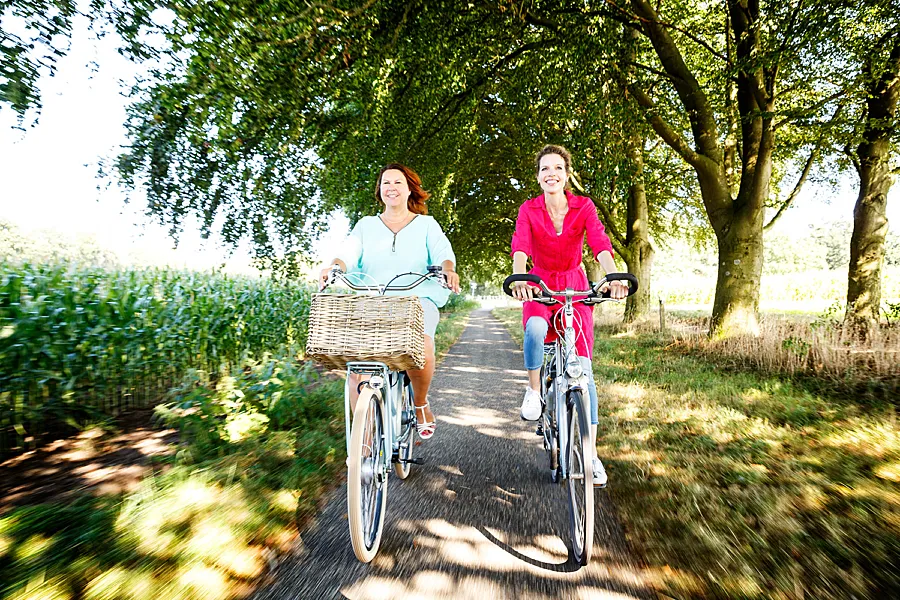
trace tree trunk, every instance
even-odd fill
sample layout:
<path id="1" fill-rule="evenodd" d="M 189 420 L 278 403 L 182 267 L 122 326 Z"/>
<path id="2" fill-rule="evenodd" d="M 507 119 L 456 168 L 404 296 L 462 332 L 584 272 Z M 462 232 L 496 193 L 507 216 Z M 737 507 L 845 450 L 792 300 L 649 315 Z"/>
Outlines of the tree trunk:
<path id="1" fill-rule="evenodd" d="M 627 206 L 627 223 L 626 244 L 629 252 L 625 255 L 629 272 L 637 277 L 639 285 L 638 291 L 627 299 L 624 318 L 625 323 L 630 323 L 649 314 L 651 297 L 650 290 L 652 260 L 654 251 L 649 241 L 649 211 L 643 176 L 644 163 L 643 158 L 643 136 L 635 129 L 630 133 L 626 151 L 629 160 L 634 168 L 634 179 L 628 191 Z"/>
<path id="2" fill-rule="evenodd" d="M 761 225 L 755 227 L 750 219 L 742 219 L 742 223 L 736 220 L 734 227 L 726 234 L 718 237 L 718 251 L 719 257 L 718 274 L 709 334 L 716 337 L 731 337 L 743 334 L 759 335 L 758 317 L 759 297 L 763 250 Z"/>
<path id="3" fill-rule="evenodd" d="M 603 278 L 602 270 L 599 264 L 593 256 L 591 256 L 591 251 L 585 251 L 583 254 L 583 264 L 588 279 L 591 284 L 595 283 Z"/>
<path id="4" fill-rule="evenodd" d="M 650 292 L 651 270 L 654 251 L 650 243 L 642 244 L 637 241 L 630 256 L 631 260 L 626 261 L 628 272 L 632 274 L 638 279 L 639 287 L 637 292 L 626 300 L 624 323 L 631 323 L 649 314 L 651 298 Z"/>
<path id="5" fill-rule="evenodd" d="M 884 243 L 888 227 L 886 215 L 886 199 L 891 183 L 887 159 L 889 153 L 886 142 L 881 149 L 870 148 L 871 152 L 864 158 L 860 151 L 860 190 L 854 210 L 854 226 L 851 239 L 848 278 L 847 310 L 845 324 L 859 336 L 865 339 L 877 328 L 880 315 L 882 270 L 884 255 Z"/>
<path id="6" fill-rule="evenodd" d="M 864 139 L 857 149 L 857 168 L 860 180 L 860 189 L 854 211 L 854 222 L 848 278 L 847 310 L 844 325 L 857 337 L 867 339 L 878 326 L 880 315 L 882 270 L 884 255 L 884 243 L 888 228 L 886 213 L 887 196 L 892 183 L 892 175 L 890 169 L 891 137 L 896 128 L 898 98 L 900 98 L 900 42 L 895 42 L 888 65 L 883 74 L 872 81 L 869 91 Z M 872 75 L 870 64 L 866 70 Z"/>
<path id="7" fill-rule="evenodd" d="M 678 46 L 648 0 L 631 0 L 632 8 L 640 20 L 640 27 L 651 43 L 682 105 L 693 136 L 692 145 L 662 117 L 653 99 L 640 87 L 633 85 L 628 89 L 644 109 L 648 121 L 659 136 L 683 158 L 696 172 L 705 210 L 717 237 L 719 250 L 719 269 L 709 334 L 718 338 L 746 334 L 757 335 L 759 331 L 758 319 L 759 289 L 762 265 L 763 208 L 769 192 L 774 144 L 774 131 L 771 120 L 774 109 L 776 68 L 761 64 L 755 57 L 760 47 L 760 6 L 756 1 L 728 3 L 729 24 L 735 45 L 733 49 L 736 63 L 746 67 L 737 72 L 736 100 L 740 126 L 740 184 L 736 197 L 732 198 L 731 172 L 734 168 L 731 152 L 738 150 L 733 142 L 719 144 L 719 129 L 714 108 L 700 83 L 685 62 Z"/>
<path id="8" fill-rule="evenodd" d="M 743 136 L 745 152 L 739 192 L 734 201 L 732 216 L 727 225 L 714 227 L 717 237 L 719 257 L 717 281 L 710 326 L 710 335 L 718 338 L 759 334 L 758 308 L 763 258 L 763 239 L 764 205 L 769 192 L 773 160 L 774 134 L 771 119 L 757 117 L 745 125 L 746 130 Z"/>

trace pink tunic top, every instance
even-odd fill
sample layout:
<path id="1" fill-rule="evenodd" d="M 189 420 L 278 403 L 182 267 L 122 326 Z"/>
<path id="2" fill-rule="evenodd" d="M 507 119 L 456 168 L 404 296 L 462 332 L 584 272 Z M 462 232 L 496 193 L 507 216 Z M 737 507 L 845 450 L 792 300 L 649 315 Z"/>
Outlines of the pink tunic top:
<path id="1" fill-rule="evenodd" d="M 596 205 L 588 198 L 574 195 L 566 190 L 569 211 L 565 216 L 561 235 L 557 235 L 545 204 L 544 194 L 521 204 L 511 245 L 511 254 L 520 251 L 531 257 L 534 265 L 530 273 L 540 276 L 550 289 L 559 290 L 569 288 L 588 289 L 588 280 L 582 265 L 582 252 L 585 236 L 594 256 L 605 250 L 613 254 L 612 245 L 597 215 Z M 579 356 L 591 357 L 593 349 L 593 330 L 592 307 L 577 302 L 574 306 L 577 322 L 581 324 L 576 346 Z M 524 302 L 523 307 L 523 327 L 531 316 L 538 316 L 551 323 L 545 342 L 550 343 L 557 339 L 552 318 L 562 305 L 548 306 L 535 302 Z"/>

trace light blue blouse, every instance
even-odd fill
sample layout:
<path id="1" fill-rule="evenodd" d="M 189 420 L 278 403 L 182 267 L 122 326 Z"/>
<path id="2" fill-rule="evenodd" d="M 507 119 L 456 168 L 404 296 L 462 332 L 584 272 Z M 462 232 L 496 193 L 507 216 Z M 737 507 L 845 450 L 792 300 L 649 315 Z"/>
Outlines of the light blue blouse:
<path id="1" fill-rule="evenodd" d="M 397 274 L 410 272 L 425 273 L 428 265 L 441 265 L 446 259 L 456 263 L 455 255 L 448 239 L 434 218 L 427 215 L 418 215 L 395 235 L 378 216 L 363 217 L 351 231 L 338 256 L 346 263 L 349 274 L 359 274 L 350 279 L 360 284 L 407 285 L 417 280 L 412 276 L 402 276 L 391 282 Z M 446 303 L 450 292 L 434 280 L 428 280 L 407 292 L 386 292 L 390 296 L 416 295 L 421 298 L 428 298 L 440 307 Z"/>

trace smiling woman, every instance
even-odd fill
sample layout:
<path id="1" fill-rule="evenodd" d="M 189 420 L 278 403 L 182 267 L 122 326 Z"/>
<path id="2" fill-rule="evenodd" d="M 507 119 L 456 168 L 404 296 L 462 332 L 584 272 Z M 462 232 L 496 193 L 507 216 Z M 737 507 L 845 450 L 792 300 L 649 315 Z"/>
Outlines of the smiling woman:
<path id="1" fill-rule="evenodd" d="M 420 438 L 429 439 L 435 434 L 436 424 L 427 396 L 434 371 L 435 360 L 434 339 L 439 317 L 438 308 L 446 305 L 451 290 L 459 294 L 459 277 L 456 272 L 456 258 L 450 243 L 436 220 L 427 215 L 426 201 L 431 196 L 422 186 L 419 176 L 407 166 L 393 162 L 381 169 L 374 196 L 384 208 L 380 215 L 365 217 L 357 223 L 343 247 L 343 251 L 331 263 L 350 275 L 361 275 L 360 285 L 392 285 L 403 286 L 418 278 L 405 274 L 426 272 L 429 266 L 440 265 L 449 289 L 443 287 L 433 280 L 426 281 L 415 288 L 414 294 L 419 297 L 425 315 L 425 349 L 426 361 L 423 369 L 407 371 L 412 383 L 416 408 L 417 430 Z M 331 267 L 321 270 L 320 280 L 323 284 L 329 279 Z M 412 292 L 396 291 L 386 295 L 408 295 Z"/>
<path id="2" fill-rule="evenodd" d="M 586 235 L 593 255 L 607 273 L 616 272 L 612 245 L 597 215 L 597 210 L 591 199 L 573 195 L 568 189 L 568 179 L 572 169 L 570 153 L 563 146 L 545 145 L 536 156 L 536 178 L 544 194 L 523 203 L 520 208 L 512 241 L 513 274 L 525 273 L 527 260 L 531 257 L 534 267 L 528 272 L 539 276 L 552 289 L 587 289 L 588 281 L 582 263 L 582 252 Z M 550 324 L 557 310 L 533 301 L 533 289 L 524 282 L 516 282 L 512 295 L 523 302 L 522 317 L 525 333 L 524 357 L 529 380 L 521 408 L 521 415 L 524 420 L 536 420 L 541 417 L 540 370 L 543 359 L 543 344 L 554 340 L 556 336 Z M 597 395 L 590 369 L 593 344 L 593 320 L 592 307 L 578 302 L 574 307 L 578 334 L 575 348 L 587 374 L 591 411 L 591 439 L 596 440 L 597 418 Z M 611 297 L 619 299 L 627 296 L 628 288 L 619 281 L 600 288 L 602 293 L 609 289 Z M 595 485 L 606 485 L 606 474 L 596 453 L 592 458 Z"/>

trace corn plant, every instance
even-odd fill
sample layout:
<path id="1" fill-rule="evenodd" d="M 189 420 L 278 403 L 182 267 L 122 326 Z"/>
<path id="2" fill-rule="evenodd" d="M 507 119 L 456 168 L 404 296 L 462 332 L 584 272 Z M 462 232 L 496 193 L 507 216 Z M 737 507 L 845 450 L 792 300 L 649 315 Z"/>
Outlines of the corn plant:
<path id="1" fill-rule="evenodd" d="M 36 447 L 47 436 L 62 433 L 84 421 L 157 399 L 190 368 L 216 373 L 233 368 L 242 359 L 301 347 L 305 340 L 311 289 L 291 283 L 216 274 L 157 269 L 111 271 L 68 264 L 0 264 L 0 458 L 17 450 Z"/>

